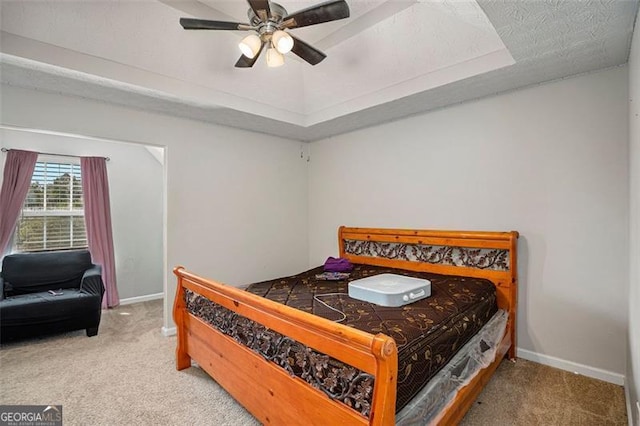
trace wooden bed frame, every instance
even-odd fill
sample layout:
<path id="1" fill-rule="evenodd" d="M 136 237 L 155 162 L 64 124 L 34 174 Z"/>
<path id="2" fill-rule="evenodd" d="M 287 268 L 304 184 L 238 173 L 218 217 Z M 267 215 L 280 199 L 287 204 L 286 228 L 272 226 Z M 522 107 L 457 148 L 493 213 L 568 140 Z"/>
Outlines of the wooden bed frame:
<path id="1" fill-rule="evenodd" d="M 178 279 L 173 315 L 177 328 L 176 368 L 180 370 L 190 367 L 192 359 L 263 424 L 326 424 L 330 418 L 330 424 L 369 425 L 395 425 L 397 350 L 394 340 L 383 334 L 373 335 L 263 298 L 237 288 L 199 277 L 179 266 L 173 270 Z M 517 232 L 437 231 L 353 228 L 339 227 L 339 254 L 352 262 L 445 274 L 487 278 L 496 285 L 498 306 L 508 312 L 508 323 L 494 362 L 477 374 L 468 385 L 460 390 L 453 401 L 438 415 L 434 423 L 446 425 L 455 424 L 462 418 L 506 354 L 510 358 L 515 359 L 517 286 Z M 375 377 L 370 413 L 368 418 L 341 402 L 331 399 L 324 393 L 223 333 L 188 311 L 185 295 L 188 290 L 313 349 L 343 362 Z"/>

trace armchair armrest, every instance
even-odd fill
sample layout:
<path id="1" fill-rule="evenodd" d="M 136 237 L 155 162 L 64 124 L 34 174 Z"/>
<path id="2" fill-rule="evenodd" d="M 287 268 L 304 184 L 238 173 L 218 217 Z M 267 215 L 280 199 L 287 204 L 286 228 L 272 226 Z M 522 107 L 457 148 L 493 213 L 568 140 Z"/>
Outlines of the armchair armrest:
<path id="1" fill-rule="evenodd" d="M 101 297 L 104 293 L 104 287 L 101 275 L 101 265 L 92 265 L 94 266 L 85 271 L 82 278 L 80 286 L 80 291 L 90 294 L 100 295 Z"/>

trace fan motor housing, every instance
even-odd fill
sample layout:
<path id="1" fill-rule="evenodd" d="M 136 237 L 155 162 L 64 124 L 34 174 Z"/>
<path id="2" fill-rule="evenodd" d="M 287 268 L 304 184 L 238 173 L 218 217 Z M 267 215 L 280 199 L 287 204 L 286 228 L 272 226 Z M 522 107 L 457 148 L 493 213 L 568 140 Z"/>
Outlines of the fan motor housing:
<path id="1" fill-rule="evenodd" d="M 270 22 L 276 25 L 280 23 L 285 16 L 287 16 L 287 12 L 284 7 L 276 3 L 270 3 L 270 8 L 271 18 L 266 22 L 262 21 L 255 13 L 250 7 L 248 10 L 248 17 L 250 22 L 252 26 L 258 27 L 269 23 Z"/>

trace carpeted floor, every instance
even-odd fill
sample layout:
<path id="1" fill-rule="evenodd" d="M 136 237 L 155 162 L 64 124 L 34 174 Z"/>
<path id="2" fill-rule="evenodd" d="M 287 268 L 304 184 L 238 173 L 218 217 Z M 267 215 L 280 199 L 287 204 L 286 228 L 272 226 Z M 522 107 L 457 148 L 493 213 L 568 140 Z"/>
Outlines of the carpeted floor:
<path id="1" fill-rule="evenodd" d="M 5 344 L 0 351 L 0 404 L 62 404 L 64 425 L 187 424 L 210 425 L 258 425 L 257 421 L 200 369 L 192 368 L 179 372 L 174 367 L 175 337 L 165 338 L 160 334 L 162 307 L 160 300 L 122 307 L 104 312 L 98 337 L 87 338 L 83 331 L 20 342 Z M 526 361 L 520 359 L 516 364 L 504 361 L 463 421 L 462 425 L 627 425 L 623 388 Z"/>

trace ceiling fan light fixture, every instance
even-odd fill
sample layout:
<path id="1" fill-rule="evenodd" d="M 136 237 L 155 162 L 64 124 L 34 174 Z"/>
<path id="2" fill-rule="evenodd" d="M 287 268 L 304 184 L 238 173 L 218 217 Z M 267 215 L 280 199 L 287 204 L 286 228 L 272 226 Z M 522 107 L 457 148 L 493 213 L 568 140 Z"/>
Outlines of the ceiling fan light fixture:
<path id="1" fill-rule="evenodd" d="M 264 49 L 266 54 L 268 67 L 278 67 L 284 64 L 284 54 L 291 52 L 310 65 L 316 65 L 326 58 L 326 54 L 290 34 L 289 31 L 308 26 L 344 19 L 350 17 L 350 10 L 346 0 L 326 0 L 321 3 L 303 9 L 291 14 L 282 6 L 270 0 L 246 0 L 249 7 L 247 14 L 249 23 L 191 18 L 180 18 L 180 25 L 186 30 L 250 31 L 250 35 L 245 38 L 238 44 L 242 54 L 235 64 L 236 68 L 252 68 Z"/>
<path id="2" fill-rule="evenodd" d="M 269 47 L 266 54 L 266 58 L 267 66 L 272 68 L 282 66 L 284 63 L 284 56 L 274 48 L 273 47 Z"/>
<path id="3" fill-rule="evenodd" d="M 291 51 L 294 45 L 294 41 L 292 37 L 286 32 L 281 30 L 278 30 L 273 33 L 272 38 L 272 43 L 276 50 L 281 54 L 285 54 Z"/>
<path id="4" fill-rule="evenodd" d="M 251 59 L 257 55 L 260 50 L 262 43 L 261 38 L 254 34 L 251 34 L 246 37 L 239 43 L 239 47 L 243 55 Z"/>

